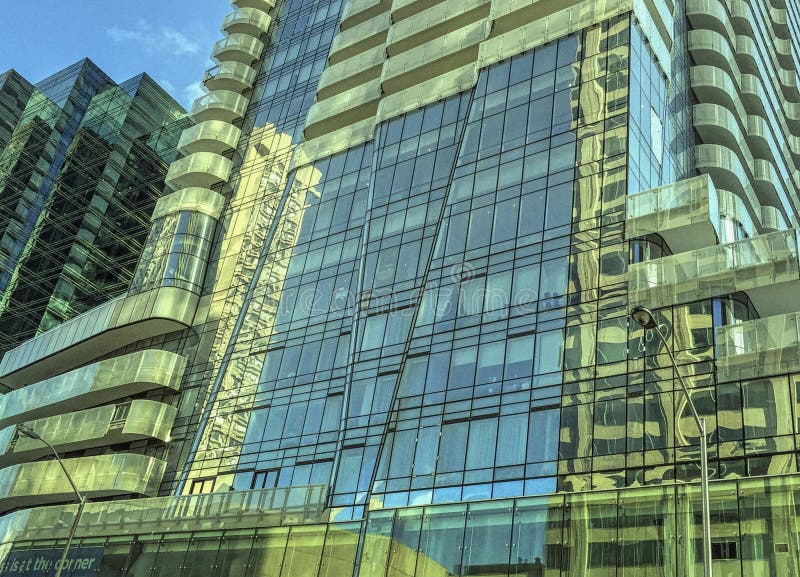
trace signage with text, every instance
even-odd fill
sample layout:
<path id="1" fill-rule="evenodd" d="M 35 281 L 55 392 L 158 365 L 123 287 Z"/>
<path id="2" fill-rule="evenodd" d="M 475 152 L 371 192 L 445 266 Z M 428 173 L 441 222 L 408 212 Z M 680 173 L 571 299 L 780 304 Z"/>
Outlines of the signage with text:
<path id="1" fill-rule="evenodd" d="M 64 549 L 36 549 L 11 551 L 5 559 L 0 562 L 0 577 L 50 577 L 55 575 L 62 554 Z M 83 548 L 72 548 L 68 553 L 62 573 L 62 577 L 93 577 L 100 565 L 103 554 L 103 547 L 85 547 Z"/>

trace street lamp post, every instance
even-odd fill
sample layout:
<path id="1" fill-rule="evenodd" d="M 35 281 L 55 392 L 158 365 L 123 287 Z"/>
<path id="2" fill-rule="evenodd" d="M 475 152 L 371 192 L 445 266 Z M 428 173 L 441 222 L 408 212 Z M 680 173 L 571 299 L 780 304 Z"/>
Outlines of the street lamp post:
<path id="1" fill-rule="evenodd" d="M 704 577 L 712 577 L 711 529 L 710 514 L 709 477 L 706 418 L 700 417 L 692 400 L 687 386 L 677 364 L 670 346 L 655 320 L 652 312 L 645 307 L 637 306 L 629 313 L 632 319 L 645 329 L 652 329 L 660 338 L 664 345 L 679 380 L 682 390 L 699 430 L 701 443 L 701 477 L 702 511 L 702 532 Z"/>
<path id="2" fill-rule="evenodd" d="M 78 500 L 78 508 L 68 535 L 66 543 L 61 557 L 56 569 L 55 577 L 60 577 L 73 539 L 75 535 L 83 510 L 87 498 L 79 491 L 71 476 L 55 448 L 46 440 L 42 437 L 33 429 L 23 424 L 17 426 L 18 435 L 42 442 L 48 447 L 60 465 Z"/>

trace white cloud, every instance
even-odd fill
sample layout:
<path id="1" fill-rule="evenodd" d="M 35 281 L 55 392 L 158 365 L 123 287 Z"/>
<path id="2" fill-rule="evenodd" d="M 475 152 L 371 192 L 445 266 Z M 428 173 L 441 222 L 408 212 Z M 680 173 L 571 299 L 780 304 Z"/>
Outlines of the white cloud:
<path id="1" fill-rule="evenodd" d="M 139 20 L 132 28 L 125 28 L 115 25 L 108 29 L 107 33 L 112 41 L 121 43 L 130 42 L 136 43 L 145 51 L 150 54 L 166 52 L 175 55 L 194 54 L 199 52 L 201 48 L 199 44 L 188 37 L 182 32 L 166 26 L 157 27 L 152 23 L 145 20 Z"/>
<path id="2" fill-rule="evenodd" d="M 206 91 L 203 87 L 202 82 L 195 82 L 190 84 L 183 88 L 182 93 L 183 101 L 188 105 L 186 106 L 191 106 L 192 102 L 196 99 L 206 94 Z"/>
<path id="3" fill-rule="evenodd" d="M 166 79 L 158 79 L 157 82 L 164 90 L 171 94 L 175 94 L 175 87 L 173 83 Z"/>

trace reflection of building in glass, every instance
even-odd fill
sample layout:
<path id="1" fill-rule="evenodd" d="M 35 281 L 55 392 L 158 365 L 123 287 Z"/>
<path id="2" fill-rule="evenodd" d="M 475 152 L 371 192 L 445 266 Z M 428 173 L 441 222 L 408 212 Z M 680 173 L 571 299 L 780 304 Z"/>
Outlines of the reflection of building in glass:
<path id="1" fill-rule="evenodd" d="M 7 350 L 33 336 L 54 327 L 125 291 L 147 235 L 148 219 L 162 188 L 167 166 L 174 158 L 178 135 L 186 125 L 182 108 L 145 74 L 116 85 L 92 63 L 85 59 L 32 87 L 12 70 L 4 75 L 0 95 L 7 109 L 3 113 L 4 128 L 0 138 L 0 191 L 2 239 L 0 243 L 0 303 L 0 348 Z"/>
<path id="2" fill-rule="evenodd" d="M 193 112 L 194 124 L 183 131 L 128 291 L 9 351 L 0 362 L 0 383 L 13 390 L 0 399 L 0 525 L 5 535 L 0 555 L 54 547 L 75 514 L 64 485 L 40 448 L 16 437 L 13 424 L 24 421 L 57 441 L 90 497 L 76 547 L 103 546 L 102 575 L 437 576 L 700 575 L 699 437 L 665 348 L 626 318 L 634 304 L 653 308 L 711 430 L 713 554 L 721 575 L 798 575 L 798 356 L 800 352 L 797 165 L 796 6 L 779 2 L 581 2 L 357 0 L 236 0 Z"/>

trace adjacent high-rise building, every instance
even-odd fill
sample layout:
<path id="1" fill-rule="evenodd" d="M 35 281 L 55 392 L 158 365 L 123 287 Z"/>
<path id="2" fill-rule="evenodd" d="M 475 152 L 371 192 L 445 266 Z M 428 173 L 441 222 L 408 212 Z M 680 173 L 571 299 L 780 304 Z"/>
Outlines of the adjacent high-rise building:
<path id="1" fill-rule="evenodd" d="M 175 158 L 177 141 L 188 121 L 184 110 L 145 73 L 117 85 L 87 58 L 33 86 L 12 70 L 0 77 L 0 287 L 0 350 L 5 351 L 127 290 L 149 228 L 149 218 L 162 191 L 167 168 Z"/>
<path id="2" fill-rule="evenodd" d="M 713 566 L 718 575 L 800 577 L 800 421 L 799 86 L 800 12 L 793 0 L 234 0 L 204 84 L 154 210 L 150 232 L 127 290 L 16 346 L 0 360 L 0 446 L 0 575 L 51 575 L 74 526 L 66 568 L 75 575 L 203 577 L 694 576 L 703 572 L 700 436 L 680 378 L 709 429 Z M 633 306 L 649 307 L 666 342 L 628 319 Z M 64 471 L 39 437 L 52 444 L 87 503 L 80 506 Z"/>

